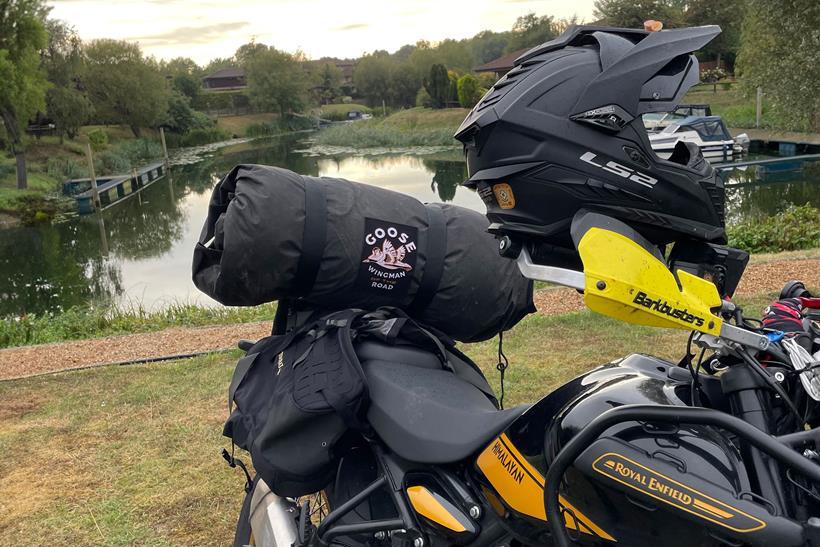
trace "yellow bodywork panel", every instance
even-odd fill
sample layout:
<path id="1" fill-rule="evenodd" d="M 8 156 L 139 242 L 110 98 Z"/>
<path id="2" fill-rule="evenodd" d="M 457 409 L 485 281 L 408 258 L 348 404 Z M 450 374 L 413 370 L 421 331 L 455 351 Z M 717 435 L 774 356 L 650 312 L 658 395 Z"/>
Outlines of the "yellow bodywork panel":
<path id="1" fill-rule="evenodd" d="M 456 532 L 462 532 L 466 531 L 465 526 L 441 504 L 432 493 L 422 486 L 412 486 L 407 489 L 408 496 L 411 504 L 417 513 L 446 528 Z"/>
<path id="2" fill-rule="evenodd" d="M 680 285 L 665 263 L 631 239 L 615 232 L 599 228 L 591 228 L 581 239 L 578 248 L 584 266 L 585 282 L 585 303 L 593 311 L 627 322 L 642 325 L 690 330 L 716 335 L 721 332 L 722 320 L 710 311 L 722 304 L 715 284 L 681 270 L 677 272 Z"/>
<path id="3" fill-rule="evenodd" d="M 544 503 L 544 478 L 515 447 L 505 433 L 501 433 L 478 457 L 476 465 L 508 506 L 518 512 L 546 522 L 546 515 Z M 591 520 L 563 496 L 559 494 L 559 502 L 563 510 L 564 520 L 566 528 L 614 542 L 614 538 Z M 493 502 L 494 496 L 488 496 L 496 511 L 502 514 Z"/>

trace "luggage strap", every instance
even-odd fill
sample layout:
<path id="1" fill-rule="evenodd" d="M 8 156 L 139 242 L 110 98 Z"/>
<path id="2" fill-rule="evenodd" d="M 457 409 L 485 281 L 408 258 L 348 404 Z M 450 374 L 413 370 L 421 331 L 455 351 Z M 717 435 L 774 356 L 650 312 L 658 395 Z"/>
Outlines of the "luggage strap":
<path id="1" fill-rule="evenodd" d="M 306 179 L 304 184 L 305 194 L 305 217 L 301 252 L 297 267 L 294 283 L 293 291 L 295 295 L 300 296 L 308 294 L 313 287 L 322 261 L 327 233 L 327 205 L 324 184 L 319 181 Z"/>
<path id="2" fill-rule="evenodd" d="M 427 258 L 418 290 L 409 308 L 410 315 L 418 315 L 423 312 L 437 292 L 443 273 L 447 242 L 446 221 L 441 207 L 437 204 L 427 204 L 425 207 L 428 219 L 427 246 Z"/>

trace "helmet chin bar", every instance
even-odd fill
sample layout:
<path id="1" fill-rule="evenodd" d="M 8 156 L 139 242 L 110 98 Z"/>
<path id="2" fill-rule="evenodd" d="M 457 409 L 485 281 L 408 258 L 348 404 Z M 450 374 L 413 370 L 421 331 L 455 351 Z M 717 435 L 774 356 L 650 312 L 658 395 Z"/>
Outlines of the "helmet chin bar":
<path id="1" fill-rule="evenodd" d="M 583 272 L 551 266 L 541 265 L 534 263 L 529 253 L 528 249 L 524 246 L 521 250 L 517 260 L 517 265 L 523 276 L 529 279 L 553 283 L 583 291 L 585 287 L 585 276 Z"/>

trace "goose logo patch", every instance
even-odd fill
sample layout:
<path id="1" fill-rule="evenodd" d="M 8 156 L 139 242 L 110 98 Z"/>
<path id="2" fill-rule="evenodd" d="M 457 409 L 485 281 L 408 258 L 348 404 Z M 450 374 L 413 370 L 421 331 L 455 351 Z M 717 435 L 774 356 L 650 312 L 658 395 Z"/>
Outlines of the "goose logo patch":
<path id="1" fill-rule="evenodd" d="M 417 228 L 383 220 L 367 218 L 365 222 L 365 232 L 362 250 L 360 271 L 357 281 L 357 286 L 399 297 L 406 295 L 416 264 L 417 248 L 416 244 L 418 232 Z"/>

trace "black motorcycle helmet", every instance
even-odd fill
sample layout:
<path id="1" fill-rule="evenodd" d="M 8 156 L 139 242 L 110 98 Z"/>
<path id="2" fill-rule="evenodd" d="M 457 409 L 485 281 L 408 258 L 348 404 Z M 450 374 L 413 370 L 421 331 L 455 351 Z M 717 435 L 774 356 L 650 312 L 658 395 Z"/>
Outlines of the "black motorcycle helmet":
<path id="1" fill-rule="evenodd" d="M 658 247 L 685 239 L 725 244 L 723 183 L 696 145 L 679 142 L 669 160 L 660 159 L 652 150 L 641 117 L 642 113 L 672 110 L 699 77 L 699 64 L 692 52 L 704 46 L 721 31 L 717 25 L 657 32 L 576 25 L 555 39 L 533 49 L 518 58 L 514 67 L 492 87 L 465 119 L 454 137 L 463 142 L 470 178 L 463 184 L 476 189 L 486 204 L 492 232 L 515 244 L 530 244 L 543 263 L 577 268 L 579 262 L 570 235 L 570 222 L 581 208 L 623 220 Z"/>

